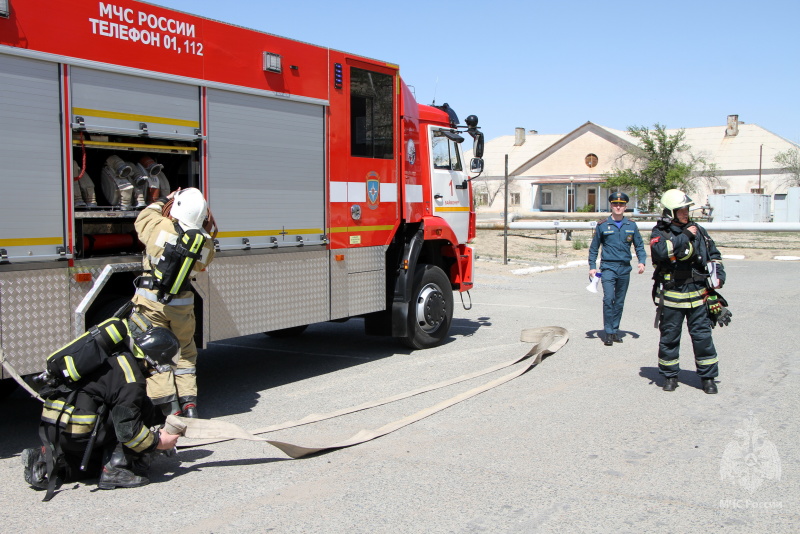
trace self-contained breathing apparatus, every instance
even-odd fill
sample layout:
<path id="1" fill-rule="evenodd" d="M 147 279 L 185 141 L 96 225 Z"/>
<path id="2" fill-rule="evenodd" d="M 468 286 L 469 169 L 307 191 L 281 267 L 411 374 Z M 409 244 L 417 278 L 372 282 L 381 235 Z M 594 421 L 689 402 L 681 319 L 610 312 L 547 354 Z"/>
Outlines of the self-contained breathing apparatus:
<path id="1" fill-rule="evenodd" d="M 201 258 L 206 239 L 203 230 L 191 229 L 184 231 L 178 222 L 174 222 L 174 226 L 178 236 L 175 243 L 166 243 L 162 254 L 148 276 L 140 277 L 137 282 L 138 287 L 156 291 L 158 300 L 161 304 L 168 304 L 174 296 L 189 288 L 192 270 L 196 262 Z"/>
<path id="2" fill-rule="evenodd" d="M 697 246 L 690 243 L 686 250 L 675 252 L 669 259 L 669 263 L 661 262 L 655 265 L 653 276 L 652 298 L 657 308 L 654 327 L 658 328 L 664 305 L 664 293 L 684 284 L 690 281 L 706 285 L 706 294 L 704 299 L 712 327 L 721 326 L 726 326 L 731 322 L 732 314 L 728 308 L 728 302 L 716 291 L 716 274 L 712 271 L 714 263 L 705 261 Z M 672 222 L 672 217 L 665 215 L 658 220 L 656 227 L 661 233 L 663 239 L 669 239 L 671 233 L 669 229 Z M 698 237 L 702 239 L 708 252 L 710 239 L 706 232 L 698 225 L 697 230 Z"/>

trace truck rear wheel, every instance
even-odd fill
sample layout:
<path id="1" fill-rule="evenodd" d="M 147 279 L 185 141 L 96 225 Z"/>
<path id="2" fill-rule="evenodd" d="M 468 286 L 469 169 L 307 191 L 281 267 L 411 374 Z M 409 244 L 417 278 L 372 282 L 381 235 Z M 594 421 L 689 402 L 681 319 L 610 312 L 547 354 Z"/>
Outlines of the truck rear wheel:
<path id="1" fill-rule="evenodd" d="M 409 303 L 408 318 L 408 335 L 404 340 L 405 344 L 412 348 L 421 349 L 432 347 L 439 344 L 448 334 L 452 320 L 453 310 L 453 296 L 450 281 L 441 268 L 428 264 L 420 264 L 415 271 L 412 299 Z"/>

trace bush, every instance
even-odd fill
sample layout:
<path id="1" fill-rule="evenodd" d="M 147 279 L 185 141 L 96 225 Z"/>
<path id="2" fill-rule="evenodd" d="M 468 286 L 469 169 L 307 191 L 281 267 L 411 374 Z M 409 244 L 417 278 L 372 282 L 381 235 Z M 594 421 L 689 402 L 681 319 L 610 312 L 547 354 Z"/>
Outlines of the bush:
<path id="1" fill-rule="evenodd" d="M 576 250 L 579 250 L 584 249 L 589 247 L 589 245 L 586 239 L 584 238 L 578 238 L 572 240 L 572 248 Z"/>

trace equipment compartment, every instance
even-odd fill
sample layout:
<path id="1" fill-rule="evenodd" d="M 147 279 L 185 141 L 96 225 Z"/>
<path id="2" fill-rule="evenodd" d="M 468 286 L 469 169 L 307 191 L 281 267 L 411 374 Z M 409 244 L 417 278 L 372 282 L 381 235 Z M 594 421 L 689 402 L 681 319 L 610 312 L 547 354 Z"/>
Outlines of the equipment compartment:
<path id="1" fill-rule="evenodd" d="M 199 142 L 193 142 L 91 133 L 73 129 L 72 171 L 73 203 L 75 222 L 75 259 L 113 255 L 138 254 L 143 248 L 136 236 L 133 223 L 140 210 L 158 198 L 164 197 L 177 188 L 200 187 Z"/>

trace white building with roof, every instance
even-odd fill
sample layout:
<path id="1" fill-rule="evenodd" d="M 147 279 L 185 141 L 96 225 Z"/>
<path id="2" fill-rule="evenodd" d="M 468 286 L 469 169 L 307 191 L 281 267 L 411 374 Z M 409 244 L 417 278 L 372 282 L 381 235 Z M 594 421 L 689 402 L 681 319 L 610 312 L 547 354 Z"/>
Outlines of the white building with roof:
<path id="1" fill-rule="evenodd" d="M 509 192 L 509 212 L 523 213 L 545 211 L 563 212 L 582 211 L 609 211 L 604 175 L 624 166 L 622 161 L 627 149 L 637 145 L 637 140 L 625 132 L 587 122 L 568 134 L 542 135 L 517 127 L 515 135 L 503 136 L 485 142 L 484 173 L 472 183 L 480 212 L 502 212 L 504 204 L 504 183 L 506 154 L 508 158 Z M 773 160 L 779 152 L 800 148 L 795 144 L 757 125 L 740 122 L 737 115 L 730 115 L 727 125 L 685 129 L 684 143 L 690 147 L 689 152 L 716 166 L 716 178 L 710 181 L 698 181 L 698 191 L 692 195 L 697 206 L 705 204 L 709 194 L 758 193 L 772 195 L 787 192 L 786 176 Z M 631 208 L 635 209 L 637 200 L 631 195 Z M 681 129 L 667 129 L 669 136 Z"/>

